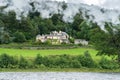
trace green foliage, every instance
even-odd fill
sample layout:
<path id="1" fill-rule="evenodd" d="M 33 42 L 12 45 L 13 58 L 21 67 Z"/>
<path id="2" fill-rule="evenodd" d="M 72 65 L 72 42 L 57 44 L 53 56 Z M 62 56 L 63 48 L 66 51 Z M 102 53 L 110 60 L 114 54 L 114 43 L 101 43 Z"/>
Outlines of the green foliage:
<path id="1" fill-rule="evenodd" d="M 18 63 L 18 59 L 17 61 L 14 57 L 12 57 L 6 54 L 2 54 L 0 57 L 0 67 L 3 68 L 16 68 Z"/>
<path id="2" fill-rule="evenodd" d="M 51 41 L 52 40 L 48 40 L 42 44 L 48 45 L 52 44 Z"/>
<path id="3" fill-rule="evenodd" d="M 81 12 L 77 14 L 76 15 L 74 18 L 74 22 L 72 23 L 68 23 L 63 21 L 63 14 L 57 13 L 59 14 L 50 14 L 51 18 L 45 19 L 42 18 L 39 12 L 35 11 L 33 12 L 29 12 L 29 15 L 26 17 L 21 16 L 21 20 L 17 20 L 16 17 L 16 13 L 13 11 L 9 11 L 9 12 L 5 14 L 1 13 L 0 14 L 0 27 L 4 27 L 7 34 L 8 32 L 9 34 L 9 36 L 13 38 L 17 38 L 17 36 L 15 34 L 19 35 L 24 34 L 25 39 L 21 40 L 23 41 L 19 41 L 19 39 L 13 40 L 13 42 L 15 42 L 20 43 L 25 41 L 26 39 L 27 41 L 35 39 L 36 35 L 39 34 L 47 34 L 51 32 L 52 31 L 56 30 L 57 31 L 61 31 L 59 30 L 67 32 L 71 37 L 76 38 L 83 38 L 89 40 L 89 31 L 90 29 L 88 25 L 87 26 L 87 21 L 84 20 L 82 16 L 82 13 Z M 61 4 L 63 9 L 64 11 L 67 7 L 66 3 L 64 2 Z M 29 4 L 31 5 L 33 10 L 34 10 L 34 4 L 33 2 Z M 8 43 L 12 42 L 12 39 L 10 38 L 11 40 L 8 42 L 7 39 L 5 43 Z M 19 32 L 21 33 L 16 33 L 16 31 Z"/>
<path id="4" fill-rule="evenodd" d="M 90 23 L 86 20 L 84 20 L 81 14 L 83 13 L 81 12 L 79 13 L 74 16 L 74 20 L 72 24 L 71 25 L 72 30 L 71 33 L 72 33 L 71 36 L 75 38 L 77 38 L 80 39 L 78 38 L 83 39 L 90 40 L 90 34 L 89 34 L 91 29 L 93 28 L 90 27 Z"/>
<path id="5" fill-rule="evenodd" d="M 83 67 L 88 67 L 89 68 L 96 67 L 95 63 L 92 58 L 88 51 L 87 51 L 83 54 L 85 55 L 80 55 L 78 58 L 78 59 Z"/>
<path id="6" fill-rule="evenodd" d="M 101 29 L 97 28 L 93 29 L 91 35 L 92 33 L 91 40 L 92 42 L 95 47 L 99 52 L 98 51 L 98 55 L 110 55 L 108 56 L 113 55 L 117 55 L 118 56 L 118 60 L 120 63 L 120 31 L 118 28 L 117 31 L 113 31 L 115 30 L 111 29 L 111 26 L 107 25 L 105 25 L 106 29 L 108 32 L 102 31 Z"/>
<path id="7" fill-rule="evenodd" d="M 62 4 L 62 9 L 65 10 L 66 10 L 67 6 L 68 5 L 64 2 L 62 2 L 63 6 Z"/>
<path id="8" fill-rule="evenodd" d="M 61 68 L 65 68 L 69 67 L 68 63 L 69 65 L 69 56 L 67 55 L 63 55 L 59 56 L 59 57 L 56 61 L 57 66 L 60 66 Z"/>
<path id="9" fill-rule="evenodd" d="M 34 63 L 37 65 L 41 65 L 43 61 L 43 57 L 39 54 L 38 54 L 35 59 Z"/>
<path id="10" fill-rule="evenodd" d="M 4 33 L 2 39 L 2 43 L 8 44 L 8 43 L 12 42 L 12 37 L 10 37 L 9 33 Z"/>
<path id="11" fill-rule="evenodd" d="M 85 52 L 85 54 L 81 56 L 77 57 L 79 56 L 62 55 L 46 56 L 44 57 L 39 55 L 39 54 L 36 56 L 37 57 L 31 60 L 32 59 L 25 59 L 25 58 L 21 56 L 19 60 L 19 57 L 18 59 L 14 57 L 10 56 L 6 54 L 4 54 L 0 55 L 0 68 L 13 68 L 26 69 L 30 68 L 28 69 L 37 68 L 80 68 L 84 67 L 91 68 L 100 68 L 98 67 L 97 67 L 95 63 L 91 58 L 89 53 L 87 52 Z M 114 62 L 116 61 L 109 60 L 103 57 L 99 62 L 99 66 L 104 69 L 118 69 L 120 68 L 118 63 Z"/>
<path id="12" fill-rule="evenodd" d="M 24 69 L 28 68 L 29 65 L 27 60 L 23 57 L 21 56 L 18 64 L 19 68 L 23 68 Z"/>
<path id="13" fill-rule="evenodd" d="M 110 60 L 106 59 L 108 58 L 102 57 L 99 63 L 100 66 L 104 69 L 118 69 L 119 68 L 119 64 L 117 62 Z"/>
<path id="14" fill-rule="evenodd" d="M 81 66 L 80 62 L 78 61 L 76 57 L 74 57 L 67 55 L 62 55 L 58 56 L 51 56 L 45 57 L 47 60 L 48 61 L 44 60 L 46 62 L 43 62 L 43 64 L 49 67 L 54 68 L 58 67 L 61 68 L 80 68 Z M 53 59 L 53 57 L 54 57 L 54 58 Z"/>
<path id="15" fill-rule="evenodd" d="M 12 39 L 9 34 L 10 33 L 7 33 L 4 29 L 4 27 L 0 27 L 0 43 L 3 44 L 7 44 L 11 42 L 12 40 Z"/>
<path id="16" fill-rule="evenodd" d="M 76 59 L 75 60 L 71 60 L 70 65 L 71 68 L 81 68 L 82 66 L 80 62 Z"/>
<path id="17" fill-rule="evenodd" d="M 59 14 L 54 14 L 51 19 L 54 25 L 56 25 L 62 22 L 63 20 L 62 19 L 63 15 Z"/>
<path id="18" fill-rule="evenodd" d="M 74 38 L 70 37 L 72 38 L 69 38 L 70 43 L 74 43 Z"/>
<path id="19" fill-rule="evenodd" d="M 38 32 L 38 26 L 37 26 L 35 21 L 30 19 L 31 18 L 24 18 L 24 16 L 21 20 L 19 28 L 17 29 L 20 33 L 21 31 L 25 36 L 27 40 L 29 40 L 35 38 L 35 37 Z"/>
<path id="20" fill-rule="evenodd" d="M 14 37 L 14 42 L 22 43 L 26 41 L 25 35 L 21 32 L 17 32 L 19 31 L 15 32 L 14 36 L 15 38 Z"/>
<path id="21" fill-rule="evenodd" d="M 43 60 L 42 64 L 46 66 L 47 67 L 51 67 L 52 63 L 51 65 L 52 61 L 51 61 L 53 57 L 47 56 L 46 56 L 42 58 Z"/>
<path id="22" fill-rule="evenodd" d="M 0 28 L 5 26 L 4 22 L 1 20 L 0 21 Z"/>

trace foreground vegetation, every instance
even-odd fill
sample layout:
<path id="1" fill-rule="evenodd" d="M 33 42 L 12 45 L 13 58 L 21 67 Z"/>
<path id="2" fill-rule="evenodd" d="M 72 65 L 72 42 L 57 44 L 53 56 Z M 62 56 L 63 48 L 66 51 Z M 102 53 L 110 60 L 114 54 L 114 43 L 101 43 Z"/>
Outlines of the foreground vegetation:
<path id="1" fill-rule="evenodd" d="M 21 70 L 26 71 L 28 70 L 33 71 L 88 71 L 103 72 L 107 71 L 110 72 L 114 71 L 115 72 L 119 72 L 120 67 L 119 66 L 116 60 L 112 60 L 105 57 L 103 57 L 98 61 L 94 60 L 91 56 L 88 51 L 85 51 L 84 54 L 79 55 L 75 56 L 77 55 L 68 55 L 64 54 L 60 55 L 56 55 L 42 56 L 39 54 L 37 56 L 33 58 L 28 58 L 21 56 L 20 58 L 11 56 L 6 54 L 1 54 L 0 57 L 0 71 L 7 71 L 5 70 L 12 71 L 16 71 L 14 70 L 19 71 Z"/>

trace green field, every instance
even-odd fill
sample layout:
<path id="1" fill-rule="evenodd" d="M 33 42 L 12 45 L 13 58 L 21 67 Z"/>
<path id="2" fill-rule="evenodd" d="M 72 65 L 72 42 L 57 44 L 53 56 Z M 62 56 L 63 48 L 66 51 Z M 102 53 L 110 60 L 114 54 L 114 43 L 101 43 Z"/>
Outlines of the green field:
<path id="1" fill-rule="evenodd" d="M 96 56 L 97 52 L 95 49 L 89 48 L 84 48 L 80 47 L 82 48 L 67 49 L 52 49 L 46 50 L 48 49 L 42 50 L 36 50 L 20 49 L 12 49 L 4 48 L 0 48 L 0 55 L 5 53 L 7 54 L 15 57 L 18 58 L 21 56 L 22 56 L 29 59 L 28 61 L 30 60 L 31 62 L 29 63 L 32 63 L 32 60 L 35 59 L 36 55 L 39 54 L 43 56 L 56 55 L 61 55 L 66 54 L 74 56 L 75 54 L 75 56 L 84 54 L 85 51 L 88 51 L 91 55 L 94 61 L 98 63 L 99 62 L 102 57 L 103 56 Z M 15 68 L 11 69 L 11 68 L 0 69 L 0 73 L 2 70 L 2 72 L 6 71 L 5 72 L 11 71 L 22 72 L 20 71 L 26 72 L 30 71 L 30 72 L 45 71 L 58 71 L 73 72 L 77 72 L 75 71 L 80 72 L 87 72 L 85 71 L 90 72 L 120 72 L 120 70 L 118 69 L 114 69 L 114 67 L 111 71 L 111 69 L 102 69 L 98 67 L 96 68 L 84 68 L 86 67 L 78 68 L 67 68 L 63 69 L 65 68 L 59 68 L 61 67 L 53 68 L 45 67 L 41 66 L 43 67 L 37 68 L 37 69 L 33 67 L 32 69 L 28 68 L 29 69 L 23 69 L 25 68 L 21 69 L 17 68 L 13 69 Z M 112 59 L 110 57 L 106 56 L 108 59 Z M 100 66 L 98 64 L 96 65 Z"/>
<path id="2" fill-rule="evenodd" d="M 100 59 L 100 56 L 96 56 L 97 51 L 93 49 L 89 48 L 82 48 L 68 49 L 56 49 L 42 50 L 34 50 L 20 49 L 14 49 L 0 48 L 0 54 L 6 53 L 6 54 L 19 57 L 20 56 L 27 57 L 28 58 L 32 58 L 36 56 L 38 54 L 43 55 L 41 56 L 55 55 L 69 54 L 70 55 L 80 55 L 84 53 L 85 51 L 89 51 L 89 52 L 91 55 L 93 59 Z"/>

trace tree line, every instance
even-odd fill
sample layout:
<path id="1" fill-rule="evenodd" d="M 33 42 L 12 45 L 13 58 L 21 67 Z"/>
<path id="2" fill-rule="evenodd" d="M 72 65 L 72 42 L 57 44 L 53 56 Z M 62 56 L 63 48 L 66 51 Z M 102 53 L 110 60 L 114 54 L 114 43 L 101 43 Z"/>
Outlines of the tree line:
<path id="1" fill-rule="evenodd" d="M 21 16 L 21 19 L 20 20 L 16 19 L 16 13 L 13 11 L 11 11 L 7 13 L 0 13 L 0 33 L 2 36 L 0 38 L 0 43 L 3 44 L 14 42 L 19 43 L 27 42 L 31 40 L 35 39 L 36 35 L 39 34 L 47 34 L 51 32 L 52 31 L 56 30 L 57 31 L 61 31 L 59 30 L 67 32 L 68 34 L 74 38 L 80 38 L 89 40 L 90 39 L 89 34 L 91 27 L 88 26 L 87 24 L 88 24 L 86 20 L 85 21 L 82 17 L 81 18 L 82 14 L 76 14 L 72 23 L 67 22 L 63 21 L 63 15 L 58 13 L 59 14 L 53 14 L 51 18 L 43 18 L 39 15 L 41 14 L 37 12 L 32 13 L 31 11 L 27 17 Z"/>

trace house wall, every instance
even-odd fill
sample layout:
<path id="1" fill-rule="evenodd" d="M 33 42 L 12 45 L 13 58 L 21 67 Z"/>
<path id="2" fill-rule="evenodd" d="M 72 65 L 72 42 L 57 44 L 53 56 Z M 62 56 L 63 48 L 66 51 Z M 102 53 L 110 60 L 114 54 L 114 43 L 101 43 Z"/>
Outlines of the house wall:
<path id="1" fill-rule="evenodd" d="M 36 41 L 39 41 L 44 42 L 48 40 L 48 39 L 52 39 L 52 42 L 56 44 L 57 43 L 62 43 L 63 42 L 68 43 L 69 42 L 68 39 L 69 38 L 67 33 L 61 31 L 59 32 L 54 31 L 52 32 L 48 35 L 39 35 L 36 37 Z M 55 39 L 56 41 L 57 42 L 54 41 Z"/>
<path id="2" fill-rule="evenodd" d="M 77 44 L 88 45 L 88 41 L 79 39 L 76 39 L 74 42 L 74 44 Z"/>

